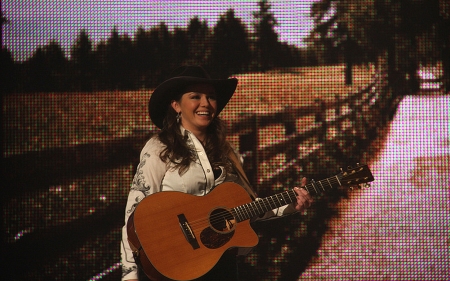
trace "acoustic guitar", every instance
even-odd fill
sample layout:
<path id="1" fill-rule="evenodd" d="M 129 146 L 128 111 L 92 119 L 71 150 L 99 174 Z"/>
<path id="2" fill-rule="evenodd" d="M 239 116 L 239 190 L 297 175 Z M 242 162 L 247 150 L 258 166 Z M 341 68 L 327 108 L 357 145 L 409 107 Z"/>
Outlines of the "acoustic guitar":
<path id="1" fill-rule="evenodd" d="M 227 182 L 216 186 L 207 196 L 196 196 L 174 191 L 161 192 L 153 194 L 145 198 L 140 202 L 127 222 L 128 240 L 136 261 L 151 280 L 190 280 L 201 277 L 213 268 L 226 250 L 235 247 L 255 247 L 258 242 L 258 237 L 250 225 L 250 219 L 263 214 L 271 210 L 297 201 L 296 193 L 293 189 L 271 196 L 253 201 L 243 187 L 235 183 Z M 374 179 L 367 165 L 359 165 L 354 168 L 350 168 L 332 177 L 317 181 L 312 181 L 304 187 L 310 194 L 317 194 L 341 186 L 351 187 L 366 184 Z"/>

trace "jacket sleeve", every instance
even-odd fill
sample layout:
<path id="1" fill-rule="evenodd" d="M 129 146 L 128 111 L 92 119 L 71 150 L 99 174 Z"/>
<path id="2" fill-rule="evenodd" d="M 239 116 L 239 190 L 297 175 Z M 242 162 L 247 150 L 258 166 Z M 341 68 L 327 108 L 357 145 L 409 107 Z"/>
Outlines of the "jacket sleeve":
<path id="1" fill-rule="evenodd" d="M 162 181 L 166 172 L 166 164 L 162 162 L 159 156 L 161 150 L 163 146 L 159 141 L 152 137 L 147 143 L 142 150 L 140 156 L 140 162 L 137 168 L 136 173 L 132 182 L 125 209 L 125 224 L 122 229 L 121 254 L 122 276 L 122 280 L 138 279 L 138 275 L 137 266 L 134 260 L 128 241 L 126 226 L 128 219 L 135 209 L 139 202 L 149 195 L 160 191 Z"/>

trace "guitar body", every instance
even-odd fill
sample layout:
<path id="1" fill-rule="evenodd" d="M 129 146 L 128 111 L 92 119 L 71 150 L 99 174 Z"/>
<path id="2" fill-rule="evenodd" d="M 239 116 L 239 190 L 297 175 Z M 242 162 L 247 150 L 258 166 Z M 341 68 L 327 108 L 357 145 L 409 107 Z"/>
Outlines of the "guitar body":
<path id="1" fill-rule="evenodd" d="M 196 196 L 178 192 L 159 192 L 147 197 L 140 202 L 127 224 L 128 234 L 130 245 L 143 269 L 149 278 L 153 280 L 162 280 L 166 278 L 176 280 L 190 280 L 200 277 L 212 269 L 226 250 L 235 247 L 255 247 L 258 242 L 258 237 L 251 227 L 249 219 L 239 222 L 231 210 L 232 208 L 252 202 L 247 192 L 238 184 L 227 182 L 216 187 L 212 192 L 205 196 Z"/>

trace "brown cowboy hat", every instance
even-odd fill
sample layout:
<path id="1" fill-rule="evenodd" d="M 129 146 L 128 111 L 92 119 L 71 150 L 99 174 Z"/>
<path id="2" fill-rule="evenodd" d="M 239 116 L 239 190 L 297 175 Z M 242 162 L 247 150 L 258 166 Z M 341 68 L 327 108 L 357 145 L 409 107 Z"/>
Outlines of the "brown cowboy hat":
<path id="1" fill-rule="evenodd" d="M 223 109 L 233 95 L 239 81 L 235 78 L 223 79 L 211 79 L 207 72 L 200 66 L 182 66 L 173 71 L 168 79 L 161 83 L 153 92 L 149 101 L 149 111 L 150 117 L 154 124 L 159 128 L 163 128 L 163 121 L 167 113 L 167 109 L 170 102 L 176 98 L 187 86 L 195 84 L 209 84 L 214 86 L 217 99 L 217 114 L 219 114 Z"/>

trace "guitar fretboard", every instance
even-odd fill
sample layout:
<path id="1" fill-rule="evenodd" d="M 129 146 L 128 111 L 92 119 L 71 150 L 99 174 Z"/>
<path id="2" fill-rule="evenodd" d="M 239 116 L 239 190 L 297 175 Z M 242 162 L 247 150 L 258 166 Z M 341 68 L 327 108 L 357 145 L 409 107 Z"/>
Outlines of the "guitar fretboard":
<path id="1" fill-rule="evenodd" d="M 261 199 L 255 200 L 250 203 L 246 204 L 233 208 L 231 212 L 237 220 L 239 222 L 246 220 L 265 213 L 276 208 L 295 202 L 297 193 L 293 189 L 280 193 Z M 303 188 L 313 195 L 321 193 L 331 189 L 342 185 L 340 180 L 341 176 L 337 175 L 332 177 L 318 181 L 317 182 L 313 180 Z"/>

